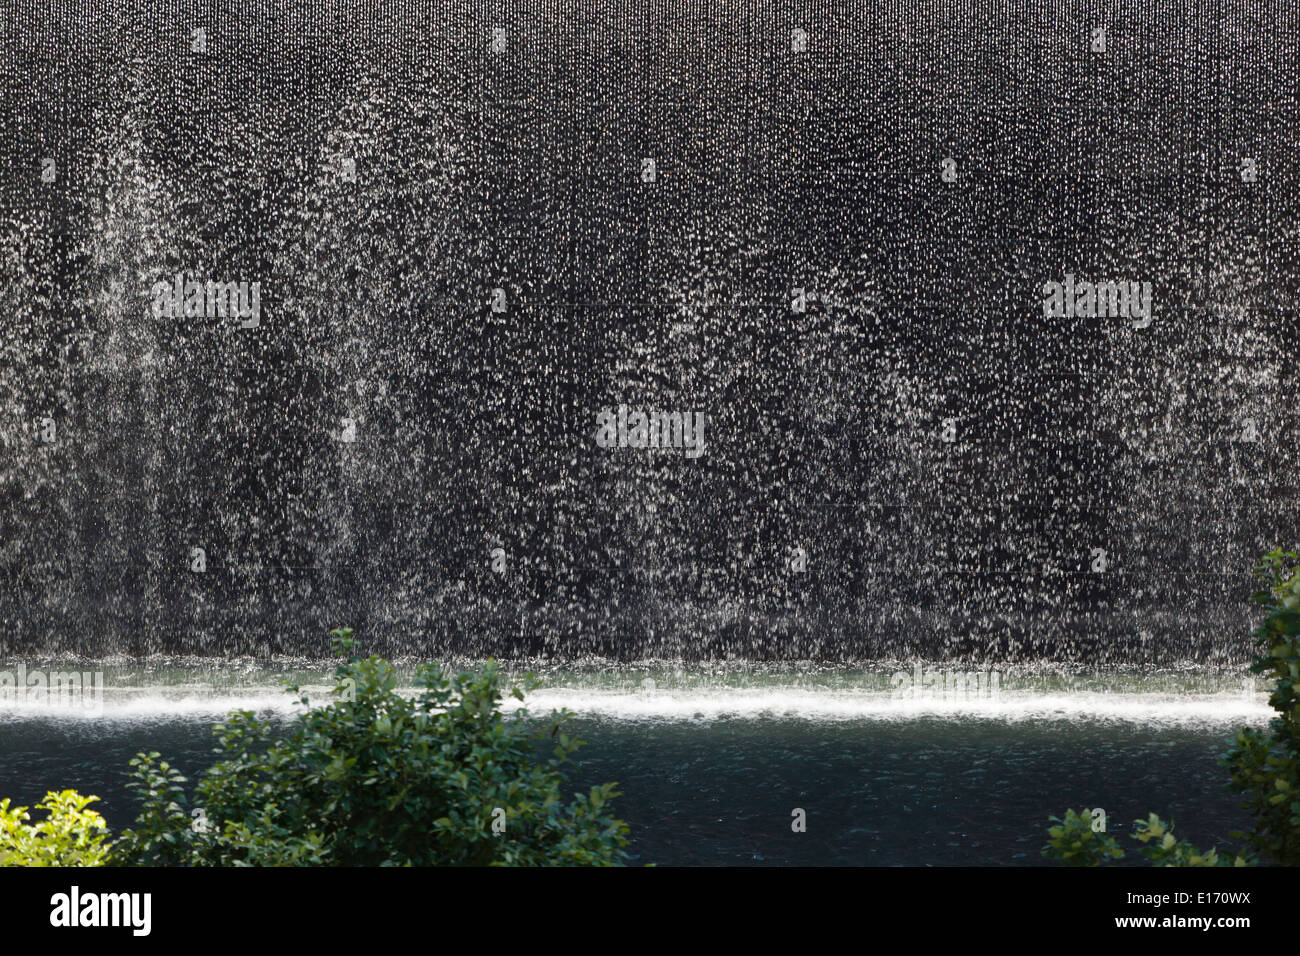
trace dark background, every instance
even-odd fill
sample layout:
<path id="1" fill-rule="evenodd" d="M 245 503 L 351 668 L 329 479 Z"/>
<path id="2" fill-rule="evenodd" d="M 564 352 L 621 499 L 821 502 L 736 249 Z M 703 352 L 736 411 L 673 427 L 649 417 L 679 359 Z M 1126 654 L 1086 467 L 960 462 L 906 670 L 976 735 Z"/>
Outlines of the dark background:
<path id="1" fill-rule="evenodd" d="M 925 3 L 17 3 L 0 12 L 0 653 L 319 653 L 331 627 L 351 624 L 372 648 L 388 652 L 843 659 L 881 655 L 1240 663 L 1248 654 L 1250 567 L 1262 549 L 1296 539 L 1297 139 L 1300 26 L 1291 3 Z M 1139 331 L 1119 319 L 1043 319 L 1040 287 L 1067 274 L 1154 283 L 1155 321 Z M 706 413 L 704 457 L 596 446 L 595 413 L 618 404 Z M 146 316 L 148 289 L 176 274 L 261 282 L 262 324 Z M 192 546 L 207 549 L 207 574 L 186 570 Z M 1108 28 L 1107 53 L 1089 52 L 1091 27 Z M 356 444 L 336 441 L 343 416 L 357 420 Z M 42 445 L 36 422 L 54 417 L 59 440 Z M 506 53 L 488 52 L 493 26 L 508 28 Z M 1247 416 L 1258 422 L 1259 443 L 1235 441 Z M 786 567 L 791 547 L 807 550 L 807 574 Z M 808 31 L 808 52 L 789 52 L 791 27 Z M 813 298 L 803 315 L 787 307 L 796 286 Z M 493 287 L 508 291 L 506 315 L 487 308 Z M 641 158 L 656 158 L 658 182 L 640 182 Z M 1096 547 L 1111 556 L 1106 574 L 1088 571 Z M 1259 183 L 1240 180 L 1245 156 L 1258 160 Z M 504 577 L 488 567 L 496 546 L 509 553 Z M 939 440 L 943 419 L 958 419 L 959 441 Z M 206 53 L 190 52 L 193 28 L 206 29 Z M 341 157 L 356 161 L 356 183 L 337 174 Z M 945 157 L 958 161 L 956 183 L 939 178 Z M 43 158 L 56 160 L 56 182 L 40 181 Z"/>

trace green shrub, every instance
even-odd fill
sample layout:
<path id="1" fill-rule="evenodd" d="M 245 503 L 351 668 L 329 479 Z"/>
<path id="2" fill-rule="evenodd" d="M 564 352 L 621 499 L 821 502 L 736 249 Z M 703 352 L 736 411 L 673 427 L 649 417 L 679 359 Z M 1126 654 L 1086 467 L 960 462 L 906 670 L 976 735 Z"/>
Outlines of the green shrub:
<path id="1" fill-rule="evenodd" d="M 1245 795 L 1241 806 L 1250 811 L 1255 821 L 1251 831 L 1232 834 L 1245 840 L 1247 846 L 1275 865 L 1300 866 L 1300 729 L 1297 706 L 1297 687 L 1300 679 L 1300 555 L 1276 549 L 1265 556 L 1257 570 L 1266 586 L 1252 596 L 1266 611 L 1265 620 L 1252 632 L 1259 653 L 1252 667 L 1253 673 L 1270 675 L 1274 681 L 1269 703 L 1277 713 L 1266 731 L 1242 728 L 1220 762 L 1231 775 L 1230 790 Z"/>
<path id="2" fill-rule="evenodd" d="M 47 867 L 86 867 L 103 865 L 109 852 L 105 843 L 108 833 L 103 816 L 86 807 L 100 799 L 95 796 L 83 796 L 71 789 L 59 792 L 49 791 L 35 808 L 46 811 L 46 818 L 31 825 L 27 807 L 11 808 L 9 798 L 0 799 L 0 866 Z"/>
<path id="3" fill-rule="evenodd" d="M 1043 848 L 1042 855 L 1071 866 L 1099 866 L 1126 855 L 1114 838 L 1104 832 L 1097 832 L 1092 829 L 1088 810 L 1077 811 L 1071 809 L 1066 811 L 1065 819 L 1051 817 L 1050 822 L 1056 825 L 1049 828 L 1049 843 Z"/>
<path id="4" fill-rule="evenodd" d="M 192 807 L 185 796 L 185 778 L 155 753 L 135 757 L 132 784 L 143 805 L 137 823 L 114 845 L 114 863 L 148 865 L 612 865 L 626 862 L 627 825 L 610 814 L 615 785 L 606 783 L 568 801 L 562 797 L 561 767 L 580 744 L 560 731 L 569 714 L 561 711 L 540 722 L 524 712 L 500 713 L 503 681 L 494 662 L 470 672 L 447 675 L 435 664 L 418 669 L 414 697 L 397 693 L 397 672 L 383 659 L 351 657 L 337 669 L 333 701 L 313 708 L 297 686 L 291 688 L 310 709 L 295 718 L 282 740 L 275 724 L 238 711 L 214 728 L 220 759 L 197 781 Z M 350 629 L 334 631 L 336 650 L 350 654 L 353 644 Z M 520 701 L 531 679 L 508 689 Z M 536 753 L 543 742 L 555 755 L 541 760 Z"/>
<path id="5" fill-rule="evenodd" d="M 1092 829 L 1088 811 L 1067 810 L 1064 819 L 1052 817 L 1048 843 L 1042 850 L 1043 856 L 1071 866 L 1101 866 L 1126 857 L 1126 852 L 1112 836 Z M 1143 845 L 1137 853 L 1155 866 L 1208 867 L 1249 865 L 1249 859 L 1242 855 L 1232 857 L 1220 856 L 1216 850 L 1202 851 L 1173 835 L 1172 824 L 1165 824 L 1154 812 L 1145 820 L 1135 820 L 1133 837 Z"/>
<path id="6" fill-rule="evenodd" d="M 1165 825 L 1156 814 L 1152 813 L 1147 820 L 1136 820 L 1134 837 L 1144 845 L 1138 853 L 1154 866 L 1200 867 L 1233 866 L 1239 867 L 1251 865 L 1252 861 L 1247 855 L 1220 856 L 1215 848 L 1205 851 L 1200 850 L 1185 841 L 1177 839 L 1172 832 L 1172 823 Z"/>
<path id="7" fill-rule="evenodd" d="M 1229 791 L 1246 795 L 1241 805 L 1250 812 L 1256 822 L 1250 831 L 1231 834 L 1245 841 L 1245 848 L 1229 860 L 1213 850 L 1203 852 L 1177 839 L 1155 814 L 1136 822 L 1135 838 L 1144 843 L 1140 854 L 1158 866 L 1251 865 L 1257 855 L 1265 862 L 1289 866 L 1300 865 L 1300 689 L 1300 554 L 1275 549 L 1264 556 L 1255 570 L 1265 586 L 1251 597 L 1267 612 L 1264 621 L 1252 632 L 1258 655 L 1250 668 L 1253 673 L 1270 675 L 1273 680 L 1269 703 L 1279 716 L 1271 720 L 1267 732 L 1242 727 L 1219 764 L 1230 772 Z M 1098 865 L 1125 855 L 1114 841 L 1092 840 L 1083 832 L 1089 823 L 1070 810 L 1063 821 L 1055 817 L 1043 855 L 1071 865 Z"/>

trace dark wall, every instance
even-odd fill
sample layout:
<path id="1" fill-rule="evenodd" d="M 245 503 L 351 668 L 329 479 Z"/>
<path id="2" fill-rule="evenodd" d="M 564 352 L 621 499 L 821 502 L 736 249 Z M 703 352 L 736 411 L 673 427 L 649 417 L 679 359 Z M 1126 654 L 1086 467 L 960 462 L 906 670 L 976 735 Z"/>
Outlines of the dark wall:
<path id="1" fill-rule="evenodd" d="M 1297 538 L 1296 450 L 1298 17 L 1287 3 L 926 3 L 62 3 L 9 7 L 0 32 L 0 272 L 7 295 L 0 326 L 0 651 L 317 653 L 341 623 L 387 651 L 849 658 L 890 654 L 1238 661 L 1246 657 L 1251 566 L 1261 550 Z M 595 414 L 618 405 L 705 413 L 704 455 L 598 447 Z M 1155 317 L 1145 329 L 1117 317 L 1044 318 L 1041 287 L 1066 277 L 1151 282 Z M 176 275 L 260 283 L 261 321 L 151 315 L 150 288 Z M 191 547 L 206 549 L 206 572 L 189 571 Z M 508 30 L 504 53 L 489 50 L 496 26 Z M 807 31 L 807 50 L 791 51 L 791 28 Z M 1104 54 L 1089 47 L 1096 26 L 1108 31 Z M 355 421 L 356 442 L 339 441 L 343 417 Z M 504 575 L 489 566 L 494 547 L 507 552 Z"/>

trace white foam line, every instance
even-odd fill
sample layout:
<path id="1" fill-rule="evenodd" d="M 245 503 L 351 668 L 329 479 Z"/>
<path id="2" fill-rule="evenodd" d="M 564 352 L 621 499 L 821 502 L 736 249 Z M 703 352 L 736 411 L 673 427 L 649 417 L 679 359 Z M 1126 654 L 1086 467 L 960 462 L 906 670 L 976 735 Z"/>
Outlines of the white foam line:
<path id="1" fill-rule="evenodd" d="M 941 699 L 895 699 L 886 694 L 762 689 L 750 691 L 735 689 L 678 692 L 659 690 L 647 693 L 548 688 L 536 690 L 528 696 L 527 705 L 533 711 L 567 708 L 573 712 L 620 718 L 709 719 L 775 717 L 814 720 L 868 720 L 905 721 L 921 717 L 982 718 L 1011 721 L 1070 719 L 1080 718 L 1161 724 L 1264 723 L 1273 714 L 1265 703 L 1237 697 L 1179 697 L 1133 694 L 1000 694 L 997 698 Z"/>
<path id="2" fill-rule="evenodd" d="M 564 707 L 575 713 L 621 719 L 697 720 L 777 718 L 816 721 L 841 720 L 906 721 L 920 718 L 981 719 L 1015 721 L 1090 719 L 1145 724 L 1264 724 L 1273 713 L 1262 699 L 1251 700 L 1238 696 L 1183 696 L 1123 693 L 1065 693 L 1055 694 L 1003 692 L 996 697 L 895 699 L 887 693 L 769 688 L 738 688 L 658 689 L 654 691 L 551 687 L 533 690 L 523 704 L 508 698 L 502 703 L 503 710 L 512 711 L 523 705 L 536 714 Z M 289 716 L 302 710 L 295 697 L 277 689 L 241 694 L 194 693 L 192 685 L 165 695 L 156 692 L 114 693 L 98 706 L 57 705 L 46 702 L 0 701 L 0 720 L 118 720 L 219 719 L 235 709 Z M 310 700 L 324 704 L 332 698 L 328 688 L 304 688 Z"/>
<path id="3" fill-rule="evenodd" d="M 218 720 L 234 710 L 250 710 L 260 713 L 269 710 L 276 713 L 289 714 L 303 710 L 289 695 L 268 694 L 252 696 L 220 696 L 196 695 L 174 696 L 150 695 L 107 701 L 97 704 L 90 703 L 61 705 L 39 702 L 9 701 L 0 704 L 0 720 L 108 720 L 153 719 L 161 721 L 171 718 L 180 720 L 207 717 Z"/>

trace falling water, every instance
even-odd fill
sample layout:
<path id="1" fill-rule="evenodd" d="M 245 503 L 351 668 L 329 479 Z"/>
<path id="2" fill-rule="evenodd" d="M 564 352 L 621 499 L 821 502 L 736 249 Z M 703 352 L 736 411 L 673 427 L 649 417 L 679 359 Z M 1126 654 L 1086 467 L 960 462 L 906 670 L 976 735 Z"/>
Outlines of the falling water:
<path id="1" fill-rule="evenodd" d="M 1049 14 L 1030 4 L 973 3 L 960 22 L 934 4 L 818 3 L 788 16 L 746 4 L 530 3 L 504 15 L 491 4 L 396 4 L 374 13 L 270 3 L 243 17 L 143 1 L 121 4 L 66 2 L 0 39 L 12 72 L 0 108 L 4 174 L 0 262 L 7 298 L 0 349 L 1 653 L 318 656 L 332 627 L 349 625 L 380 653 L 558 659 L 1058 661 L 1118 666 L 1239 665 L 1248 657 L 1250 568 L 1260 552 L 1295 535 L 1296 172 L 1287 158 L 1298 105 L 1282 63 L 1295 62 L 1294 12 L 1262 31 L 1248 13 L 1193 17 L 1166 3 L 1113 19 L 1085 5 Z M 620 408 L 702 414 L 703 453 L 600 445 L 599 415 Z M 1043 286 L 1067 279 L 1150 283 L 1152 318 L 1045 316 Z M 258 284 L 257 319 L 216 313 L 209 293 L 174 317 L 155 304 L 179 274 L 184 281 Z M 1106 21 L 1110 48 L 1089 49 L 1090 26 Z"/>

